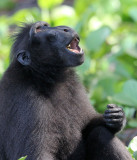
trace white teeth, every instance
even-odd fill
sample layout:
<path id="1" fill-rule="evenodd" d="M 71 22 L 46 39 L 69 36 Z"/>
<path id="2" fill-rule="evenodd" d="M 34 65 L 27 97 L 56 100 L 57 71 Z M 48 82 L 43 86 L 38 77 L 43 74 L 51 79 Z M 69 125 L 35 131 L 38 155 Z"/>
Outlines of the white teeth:
<path id="1" fill-rule="evenodd" d="M 70 44 L 66 47 L 69 49 L 71 48 Z"/>

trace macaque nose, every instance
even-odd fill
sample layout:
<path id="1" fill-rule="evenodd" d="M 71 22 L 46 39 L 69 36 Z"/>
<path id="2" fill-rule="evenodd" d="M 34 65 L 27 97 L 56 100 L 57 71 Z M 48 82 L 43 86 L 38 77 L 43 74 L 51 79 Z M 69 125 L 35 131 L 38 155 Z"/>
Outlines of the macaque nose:
<path id="1" fill-rule="evenodd" d="M 56 31 L 54 30 L 48 30 L 48 35 L 46 32 L 47 39 L 50 41 L 55 41 L 57 36 Z"/>

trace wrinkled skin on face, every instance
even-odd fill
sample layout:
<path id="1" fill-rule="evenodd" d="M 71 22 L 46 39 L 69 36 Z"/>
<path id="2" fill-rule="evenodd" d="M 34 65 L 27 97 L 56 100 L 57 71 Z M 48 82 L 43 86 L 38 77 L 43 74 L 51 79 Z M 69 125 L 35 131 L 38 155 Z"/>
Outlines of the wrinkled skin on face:
<path id="1" fill-rule="evenodd" d="M 58 66 L 67 67 L 73 67 L 82 64 L 84 61 L 84 53 L 82 49 L 78 46 L 80 39 L 77 33 L 72 29 L 66 26 L 63 26 L 51 27 L 45 22 L 36 22 L 38 23 L 33 24 L 30 30 L 29 35 L 29 44 L 28 49 L 30 53 L 31 51 L 31 60 L 33 64 L 33 59 L 35 59 L 37 53 L 38 55 L 39 53 L 39 58 L 40 62 L 51 65 L 53 64 Z"/>

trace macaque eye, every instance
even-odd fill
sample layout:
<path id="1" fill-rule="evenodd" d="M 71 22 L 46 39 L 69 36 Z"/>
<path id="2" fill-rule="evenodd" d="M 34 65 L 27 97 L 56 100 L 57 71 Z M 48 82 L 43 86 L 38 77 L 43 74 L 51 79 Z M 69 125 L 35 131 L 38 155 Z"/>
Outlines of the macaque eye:
<path id="1" fill-rule="evenodd" d="M 44 26 L 48 26 L 48 24 L 44 24 Z"/>
<path id="2" fill-rule="evenodd" d="M 42 27 L 41 26 L 37 26 L 36 29 L 36 33 L 42 31 Z"/>
<path id="3" fill-rule="evenodd" d="M 47 26 L 48 28 L 48 24 L 46 22 L 45 24 L 39 25 L 36 27 L 35 32 L 37 33 L 42 31 L 46 29 Z"/>

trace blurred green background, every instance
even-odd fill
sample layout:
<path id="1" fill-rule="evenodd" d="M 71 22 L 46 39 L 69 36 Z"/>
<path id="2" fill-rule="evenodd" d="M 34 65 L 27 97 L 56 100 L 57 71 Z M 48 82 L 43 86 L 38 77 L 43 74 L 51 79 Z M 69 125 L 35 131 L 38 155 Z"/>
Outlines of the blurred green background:
<path id="1" fill-rule="evenodd" d="M 137 112 L 136 114 L 137 106 L 137 0 L 66 0 L 25 0 L 1 0 L 0 3 L 0 78 L 8 66 L 9 62 L 9 58 L 10 48 L 12 44 L 10 37 L 16 30 L 17 25 L 19 25 L 23 22 L 47 21 L 51 26 L 62 25 L 67 25 L 75 29 L 79 34 L 81 38 L 81 45 L 85 52 L 85 63 L 76 69 L 81 79 L 87 90 L 91 102 L 98 112 L 103 113 L 106 108 L 106 105 L 110 103 L 115 103 L 123 107 L 125 111 L 127 119 L 127 128 L 133 129 L 137 135 Z"/>

